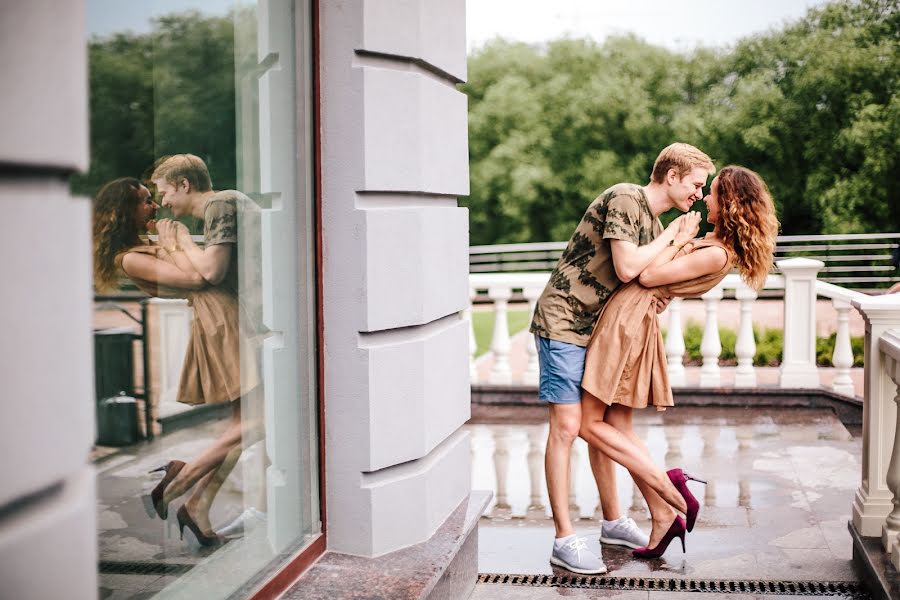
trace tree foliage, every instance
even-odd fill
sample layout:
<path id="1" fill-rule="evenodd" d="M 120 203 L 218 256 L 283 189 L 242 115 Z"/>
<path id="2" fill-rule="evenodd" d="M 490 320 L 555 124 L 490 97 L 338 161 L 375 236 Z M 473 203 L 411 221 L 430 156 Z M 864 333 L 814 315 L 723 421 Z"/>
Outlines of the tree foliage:
<path id="1" fill-rule="evenodd" d="M 88 173 L 73 177 L 72 188 L 77 193 L 92 195 L 105 183 L 117 177 L 146 175 L 158 157 L 176 153 L 193 153 L 206 160 L 215 188 L 224 189 L 235 187 L 235 97 L 234 28 L 232 16 L 212 17 L 193 11 L 162 16 L 154 20 L 151 33 L 121 33 L 91 40 L 89 45 L 90 143 L 91 165 Z"/>
<path id="2" fill-rule="evenodd" d="M 498 40 L 476 51 L 469 59 L 469 82 L 461 86 L 469 97 L 471 195 L 469 199 L 472 244 L 566 240 L 585 207 L 601 190 L 619 181 L 646 182 L 657 152 L 673 141 L 687 141 L 707 151 L 719 165 L 742 164 L 758 171 L 769 184 L 778 205 L 784 233 L 828 233 L 900 230 L 898 143 L 900 136 L 900 98 L 898 94 L 900 26 L 896 0 L 839 1 L 810 11 L 806 17 L 782 29 L 745 39 L 728 51 L 699 50 L 689 54 L 672 53 L 632 37 L 611 38 L 600 44 L 586 40 L 563 39 L 538 47 Z"/>

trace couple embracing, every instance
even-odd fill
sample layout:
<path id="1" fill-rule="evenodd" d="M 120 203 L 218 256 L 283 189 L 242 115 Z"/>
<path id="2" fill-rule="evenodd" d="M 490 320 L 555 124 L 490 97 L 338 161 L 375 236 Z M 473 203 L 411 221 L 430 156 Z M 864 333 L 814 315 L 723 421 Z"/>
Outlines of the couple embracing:
<path id="1" fill-rule="evenodd" d="M 716 286 L 734 266 L 748 285 L 759 290 L 771 266 L 778 225 L 774 205 L 764 182 L 755 172 L 734 165 L 723 168 L 713 180 L 705 197 L 703 191 L 716 166 L 706 154 L 691 145 L 675 142 L 658 155 L 647 186 L 624 183 L 612 186 L 591 203 L 571 238 L 536 306 L 531 332 L 535 334 L 540 368 L 539 399 L 549 404 L 549 433 L 545 457 L 545 471 L 555 531 L 550 563 L 580 574 L 606 573 L 606 566 L 573 531 L 569 510 L 569 464 L 571 445 L 579 435 L 588 443 L 591 468 L 600 494 L 603 513 L 600 542 L 630 547 L 637 558 L 658 558 L 676 537 L 683 545 L 697 518 L 700 505 L 686 485 L 693 477 L 676 467 L 665 472 L 652 462 L 648 449 L 632 429 L 632 410 L 652 406 L 661 411 L 675 404 L 666 371 L 666 358 L 657 316 L 673 297 L 696 297 Z M 649 506 L 652 524 L 649 537 L 619 508 L 613 460 L 627 468 Z M 704 199 L 714 231 L 698 239 L 700 214 L 689 210 L 695 201 Z M 657 216 L 673 207 L 684 212 L 664 229 Z"/>

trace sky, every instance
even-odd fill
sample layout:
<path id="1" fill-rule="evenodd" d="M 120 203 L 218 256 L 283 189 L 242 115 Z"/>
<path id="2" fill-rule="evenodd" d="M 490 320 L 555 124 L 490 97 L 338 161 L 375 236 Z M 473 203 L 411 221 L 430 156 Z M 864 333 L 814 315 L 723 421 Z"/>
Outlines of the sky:
<path id="1" fill-rule="evenodd" d="M 679 51 L 689 51 L 699 46 L 728 48 L 741 38 L 775 28 L 804 16 L 809 8 L 825 4 L 825 0 L 686 0 L 682 2 L 667 0 L 467 0 L 467 39 L 469 52 L 495 37 L 530 43 L 539 43 L 565 36 L 588 37 L 601 41 L 610 34 L 633 33 L 650 43 Z"/>

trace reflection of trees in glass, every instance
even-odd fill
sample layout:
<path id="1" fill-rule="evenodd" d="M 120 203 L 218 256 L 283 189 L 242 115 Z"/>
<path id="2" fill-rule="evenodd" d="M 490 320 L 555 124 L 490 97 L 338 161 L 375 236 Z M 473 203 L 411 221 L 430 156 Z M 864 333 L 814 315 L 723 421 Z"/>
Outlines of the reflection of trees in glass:
<path id="1" fill-rule="evenodd" d="M 168 15 L 154 19 L 152 31 L 146 34 L 124 33 L 92 40 L 89 45 L 91 154 L 90 172 L 72 178 L 73 192 L 91 195 L 104 183 L 117 177 L 146 175 L 156 158 L 168 154 L 189 152 L 198 155 L 207 163 L 216 189 L 235 188 L 235 122 L 234 41 L 232 17 L 208 17 L 195 11 Z"/>
<path id="2" fill-rule="evenodd" d="M 807 17 L 781 30 L 749 38 L 727 51 L 700 50 L 689 54 L 674 53 L 628 37 L 608 39 L 603 45 L 581 40 L 559 40 L 543 49 L 497 41 L 475 52 L 469 59 L 469 82 L 461 87 L 469 96 L 471 196 L 463 201 L 470 207 L 471 244 L 559 240 L 567 239 L 588 202 L 607 186 L 620 181 L 645 182 L 657 152 L 676 139 L 694 143 L 709 153 L 720 166 L 733 162 L 757 169 L 769 184 L 781 212 L 784 234 L 900 231 L 900 59 L 897 0 L 862 0 L 833 3 L 810 11 Z"/>

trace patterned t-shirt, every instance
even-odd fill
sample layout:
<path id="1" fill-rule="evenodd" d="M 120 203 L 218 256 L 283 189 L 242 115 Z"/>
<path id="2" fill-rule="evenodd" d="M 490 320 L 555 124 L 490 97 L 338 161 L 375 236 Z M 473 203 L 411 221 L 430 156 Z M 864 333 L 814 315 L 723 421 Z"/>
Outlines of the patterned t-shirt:
<path id="1" fill-rule="evenodd" d="M 262 321 L 262 284 L 260 212 L 258 205 L 250 198 L 241 192 L 233 190 L 226 190 L 215 193 L 207 202 L 204 212 L 204 237 L 206 246 L 221 244 L 231 244 L 231 257 L 228 270 L 225 277 L 219 285 L 238 296 L 246 317 L 252 320 L 254 330 L 259 328 Z"/>
<path id="2" fill-rule="evenodd" d="M 587 345 L 598 316 L 606 301 L 620 284 L 613 265 L 610 240 L 615 239 L 629 241 L 639 246 L 652 242 L 663 230 L 660 220 L 652 214 L 644 189 L 638 185 L 623 183 L 609 188 L 590 204 L 551 275 L 549 281 L 537 303 L 530 331 L 542 337 L 582 346 Z"/>

